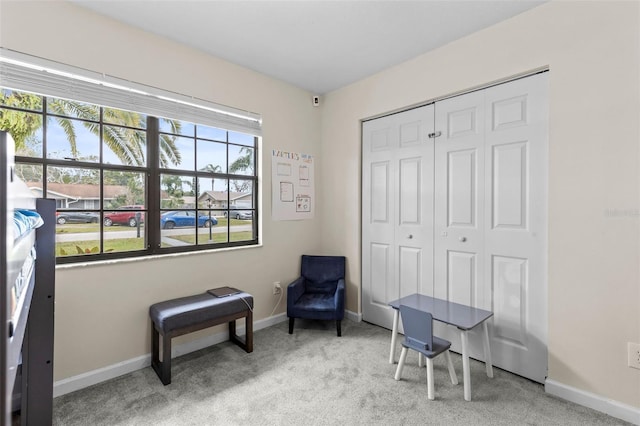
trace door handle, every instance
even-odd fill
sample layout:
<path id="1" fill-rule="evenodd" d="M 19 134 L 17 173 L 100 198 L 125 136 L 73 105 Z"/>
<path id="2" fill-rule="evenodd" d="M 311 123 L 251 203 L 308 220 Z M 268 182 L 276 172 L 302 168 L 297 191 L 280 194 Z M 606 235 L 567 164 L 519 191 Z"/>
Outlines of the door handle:
<path id="1" fill-rule="evenodd" d="M 463 236 L 464 237 L 460 237 L 459 240 L 461 242 L 466 242 L 467 240 L 467 238 Z"/>
<path id="2" fill-rule="evenodd" d="M 408 237 L 409 239 L 413 239 L 413 235 L 411 234 L 409 234 Z"/>

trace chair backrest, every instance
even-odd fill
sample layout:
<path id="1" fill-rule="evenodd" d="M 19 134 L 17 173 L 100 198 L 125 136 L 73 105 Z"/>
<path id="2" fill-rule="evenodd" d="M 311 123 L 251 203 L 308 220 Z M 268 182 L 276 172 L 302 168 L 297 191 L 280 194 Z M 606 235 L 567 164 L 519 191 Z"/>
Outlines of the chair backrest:
<path id="1" fill-rule="evenodd" d="M 306 291 L 311 292 L 335 292 L 336 287 L 339 279 L 344 279 L 345 275 L 345 266 L 346 260 L 344 256 L 321 256 L 303 255 L 301 261 L 301 275 L 307 281 L 306 286 Z"/>
<path id="2" fill-rule="evenodd" d="M 421 346 L 428 350 L 433 350 L 433 319 L 431 313 L 423 311 L 404 305 L 400 305 L 400 312 L 406 340 L 418 346 Z"/>

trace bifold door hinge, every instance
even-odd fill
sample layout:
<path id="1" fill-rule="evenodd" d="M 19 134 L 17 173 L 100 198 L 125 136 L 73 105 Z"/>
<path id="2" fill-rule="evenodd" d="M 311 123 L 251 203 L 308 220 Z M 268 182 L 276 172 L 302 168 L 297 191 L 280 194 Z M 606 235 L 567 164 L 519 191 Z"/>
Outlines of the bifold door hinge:
<path id="1" fill-rule="evenodd" d="M 430 138 L 434 138 L 439 137 L 443 134 L 442 133 L 441 131 L 437 131 L 433 133 L 429 133 L 428 136 Z"/>

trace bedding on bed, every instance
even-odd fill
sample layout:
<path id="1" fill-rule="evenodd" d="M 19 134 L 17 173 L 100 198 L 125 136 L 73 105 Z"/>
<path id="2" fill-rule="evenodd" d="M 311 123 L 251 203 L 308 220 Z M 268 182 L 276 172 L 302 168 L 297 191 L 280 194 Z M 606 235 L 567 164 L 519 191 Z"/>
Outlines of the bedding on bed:
<path id="1" fill-rule="evenodd" d="M 17 239 L 28 232 L 33 229 L 38 228 L 44 224 L 42 217 L 37 212 L 29 210 L 14 210 L 14 235 L 15 239 Z"/>

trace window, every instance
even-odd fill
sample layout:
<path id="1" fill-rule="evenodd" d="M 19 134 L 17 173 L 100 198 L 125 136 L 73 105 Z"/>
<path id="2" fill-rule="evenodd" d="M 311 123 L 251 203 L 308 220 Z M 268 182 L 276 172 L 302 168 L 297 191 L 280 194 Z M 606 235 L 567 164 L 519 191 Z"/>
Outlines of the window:
<path id="1" fill-rule="evenodd" d="M 252 135 L 177 119 L 171 119 L 71 100 L 0 88 L 0 130 L 7 130 L 15 139 L 17 173 L 37 195 L 57 200 L 56 252 L 59 263 L 137 256 L 257 244 L 257 159 L 258 138 Z"/>

